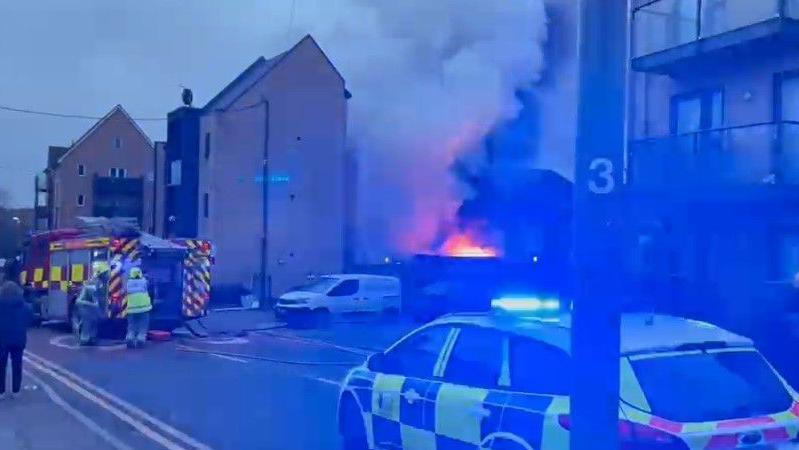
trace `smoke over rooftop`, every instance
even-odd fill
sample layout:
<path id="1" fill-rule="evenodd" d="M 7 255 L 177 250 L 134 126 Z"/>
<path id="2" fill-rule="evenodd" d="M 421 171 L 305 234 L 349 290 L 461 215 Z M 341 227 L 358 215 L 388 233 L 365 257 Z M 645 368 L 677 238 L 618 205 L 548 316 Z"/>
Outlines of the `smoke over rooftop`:
<path id="1" fill-rule="evenodd" d="M 343 74 L 351 91 L 349 136 L 358 153 L 359 181 L 359 235 L 362 259 L 381 260 L 385 255 L 434 251 L 440 240 L 442 227 L 451 226 L 462 202 L 470 194 L 468 185 L 460 182 L 452 170 L 454 164 L 479 166 L 486 137 L 498 124 L 516 117 L 522 107 L 516 92 L 532 87 L 543 69 L 543 44 L 546 39 L 546 16 L 543 0 L 490 1 L 480 0 L 341 0 L 324 7 L 330 14 L 320 23 L 318 14 L 314 14 L 314 21 L 304 24 L 298 14 L 297 27 L 314 35 Z"/>

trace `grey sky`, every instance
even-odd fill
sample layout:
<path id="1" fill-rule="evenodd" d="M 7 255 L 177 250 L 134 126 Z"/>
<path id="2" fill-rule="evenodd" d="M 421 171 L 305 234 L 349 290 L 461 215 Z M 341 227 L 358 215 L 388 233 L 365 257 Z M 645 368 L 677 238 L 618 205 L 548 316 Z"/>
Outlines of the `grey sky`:
<path id="1" fill-rule="evenodd" d="M 188 1 L 166 0 L 34 0 L 28 1 L 0 0 L 0 104 L 40 110 L 101 116 L 119 102 L 135 117 L 164 117 L 168 111 L 179 105 L 180 83 L 194 89 L 196 104 L 204 103 L 257 57 L 277 53 L 295 41 L 303 31 L 296 28 L 290 31 L 291 0 L 196 0 Z M 68 145 L 92 125 L 93 121 L 42 117 L 0 111 L 0 188 L 8 191 L 14 205 L 31 206 L 33 201 L 33 176 L 45 166 L 47 145 Z M 166 122 L 140 122 L 152 139 L 165 139 Z M 309 0 L 298 0 L 298 19 L 313 13 Z"/>
<path id="2" fill-rule="evenodd" d="M 513 118 L 521 107 L 515 95 L 517 89 L 532 89 L 545 65 L 543 47 L 548 33 L 544 0 L 516 0 L 509 2 L 474 0 L 45 0 L 20 1 L 0 0 L 0 65 L 0 104 L 39 110 L 101 116 L 119 102 L 134 117 L 163 117 L 179 104 L 180 83 L 192 88 L 200 106 L 260 55 L 271 56 L 291 47 L 305 34 L 311 32 L 342 73 L 355 97 L 350 101 L 348 137 L 359 156 L 359 217 L 368 246 L 382 256 L 396 250 L 412 253 L 430 249 L 442 229 L 454 227 L 457 207 L 470 193 L 450 174 L 453 161 L 468 154 L 479 156 L 484 136 L 502 121 Z M 68 145 L 92 125 L 92 121 L 32 116 L 0 111 L 0 187 L 9 191 L 14 205 L 32 205 L 34 174 L 45 166 L 47 145 Z M 139 122 L 153 140 L 165 139 L 166 122 Z M 532 148 L 524 165 L 535 165 L 537 156 Z"/>

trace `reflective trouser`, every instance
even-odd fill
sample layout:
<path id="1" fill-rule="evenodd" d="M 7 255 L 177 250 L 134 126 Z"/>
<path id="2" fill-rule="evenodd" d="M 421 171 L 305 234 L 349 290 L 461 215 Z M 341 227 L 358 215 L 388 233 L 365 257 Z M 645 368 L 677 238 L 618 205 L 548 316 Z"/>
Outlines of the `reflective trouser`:
<path id="1" fill-rule="evenodd" d="M 129 343 L 145 343 L 149 326 L 149 312 L 144 312 L 142 313 L 129 313 L 127 316 L 127 330 L 126 341 Z"/>
<path id="2" fill-rule="evenodd" d="M 80 326 L 79 340 L 81 345 L 93 344 L 97 339 L 98 332 L 99 312 L 97 307 L 95 306 L 83 304 L 78 304 L 78 311 L 81 323 Z"/>

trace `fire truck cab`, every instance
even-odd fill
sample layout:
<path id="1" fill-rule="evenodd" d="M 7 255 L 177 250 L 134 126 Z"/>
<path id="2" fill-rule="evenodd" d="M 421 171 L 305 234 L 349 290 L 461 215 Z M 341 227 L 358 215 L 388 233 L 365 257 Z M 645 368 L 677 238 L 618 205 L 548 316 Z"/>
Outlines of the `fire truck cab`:
<path id="1" fill-rule="evenodd" d="M 184 320 L 196 318 L 206 314 L 210 293 L 211 246 L 207 241 L 186 240 L 170 241 L 139 232 L 110 235 L 89 235 L 78 230 L 58 230 L 33 236 L 25 249 L 20 280 L 26 291 L 26 296 L 42 321 L 61 321 L 69 323 L 75 331 L 81 326 L 74 305 L 85 281 L 90 280 L 92 264 L 99 261 L 107 262 L 110 267 L 106 316 L 109 321 L 126 318 L 125 286 L 127 275 L 132 267 L 140 267 L 149 281 L 150 296 L 153 300 L 152 323 L 160 329 L 173 329 Z"/>

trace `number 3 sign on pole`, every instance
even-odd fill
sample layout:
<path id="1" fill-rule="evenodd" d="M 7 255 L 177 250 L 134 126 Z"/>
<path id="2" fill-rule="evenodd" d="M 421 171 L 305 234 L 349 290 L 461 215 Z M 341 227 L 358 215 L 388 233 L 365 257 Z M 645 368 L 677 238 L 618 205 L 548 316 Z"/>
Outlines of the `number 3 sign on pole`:
<path id="1" fill-rule="evenodd" d="M 590 163 L 589 170 L 594 176 L 588 180 L 588 189 L 595 194 L 605 195 L 613 192 L 616 186 L 616 182 L 614 176 L 614 166 L 612 161 L 607 158 L 593 158 Z"/>

